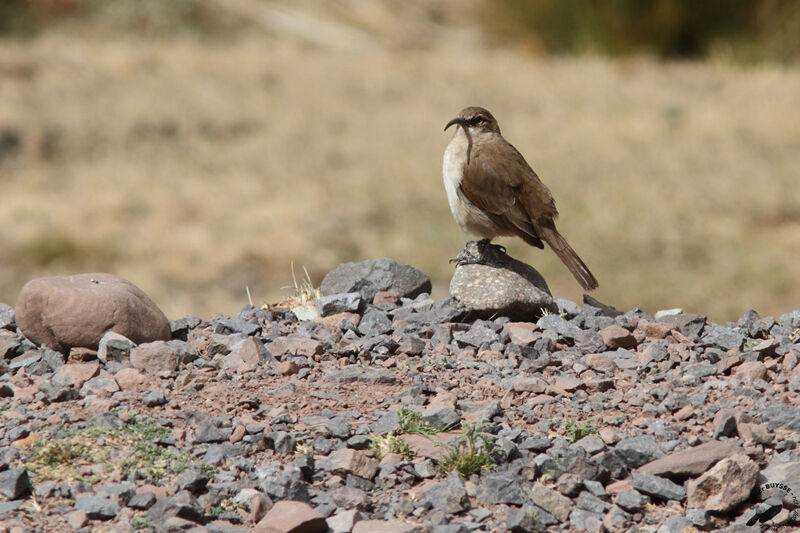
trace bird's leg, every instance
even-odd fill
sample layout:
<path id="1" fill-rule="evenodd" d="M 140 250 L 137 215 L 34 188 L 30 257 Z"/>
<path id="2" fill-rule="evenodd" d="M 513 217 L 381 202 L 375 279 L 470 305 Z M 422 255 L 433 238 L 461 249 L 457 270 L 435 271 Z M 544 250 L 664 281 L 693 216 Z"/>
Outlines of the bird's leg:
<path id="1" fill-rule="evenodd" d="M 465 246 L 450 262 L 458 265 L 479 264 L 491 264 L 499 253 L 506 254 L 506 250 L 503 246 L 492 244 L 490 239 L 482 239 L 479 241 L 468 241 Z"/>

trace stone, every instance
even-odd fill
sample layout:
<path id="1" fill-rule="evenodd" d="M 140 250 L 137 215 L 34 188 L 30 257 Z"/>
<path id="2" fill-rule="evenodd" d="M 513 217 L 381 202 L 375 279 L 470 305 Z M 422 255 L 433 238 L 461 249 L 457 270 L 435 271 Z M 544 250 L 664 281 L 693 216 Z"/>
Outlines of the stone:
<path id="1" fill-rule="evenodd" d="M 100 398 L 108 398 L 121 389 L 112 375 L 105 372 L 88 380 L 80 389 L 80 395 L 83 397 L 92 396 L 96 396 Z"/>
<path id="2" fill-rule="evenodd" d="M 614 447 L 629 468 L 633 469 L 652 461 L 665 455 L 663 451 L 652 436 L 648 435 L 643 436 L 628 438 L 622 440 Z"/>
<path id="3" fill-rule="evenodd" d="M 143 370 L 149 374 L 157 374 L 164 371 L 176 371 L 182 362 L 181 352 L 174 345 L 159 339 L 158 341 L 143 343 L 131 350 L 130 359 L 131 365 L 135 368 Z"/>
<path id="4" fill-rule="evenodd" d="M 390 520 L 366 520 L 357 522 L 353 528 L 351 533 L 373 533 L 377 532 L 384 533 L 413 533 L 417 531 L 417 527 L 411 523 L 396 519 Z"/>
<path id="5" fill-rule="evenodd" d="M 717 439 L 720 437 L 731 437 L 737 435 L 737 424 L 735 411 L 731 409 L 720 409 L 715 415 L 713 420 L 714 434 L 714 438 Z"/>
<path id="6" fill-rule="evenodd" d="M 760 472 L 766 483 L 780 483 L 786 486 L 793 487 L 800 487 L 800 461 L 781 462 L 777 461 L 772 461 Z"/>
<path id="7" fill-rule="evenodd" d="M 322 345 L 318 340 L 292 335 L 283 337 L 279 337 L 271 342 L 266 346 L 268 352 L 273 356 L 277 358 L 283 358 L 289 356 L 300 356 L 311 357 L 322 354 L 323 350 Z"/>
<path id="8" fill-rule="evenodd" d="M 144 492 L 142 493 L 136 494 L 130 499 L 128 503 L 128 507 L 138 510 L 148 510 L 155 503 L 157 499 L 156 495 L 152 492 Z"/>
<path id="9" fill-rule="evenodd" d="M 85 510 L 79 509 L 66 514 L 66 519 L 69 526 L 74 530 L 79 530 L 88 524 L 89 518 Z"/>
<path id="10" fill-rule="evenodd" d="M 587 354 L 584 359 L 587 366 L 592 369 L 598 372 L 608 372 L 613 373 L 618 368 L 616 363 L 607 356 L 603 354 Z"/>
<path id="11" fill-rule="evenodd" d="M 359 332 L 366 337 L 375 337 L 390 332 L 392 329 L 392 321 L 385 313 L 376 309 L 370 309 L 364 313 L 358 327 Z"/>
<path id="12" fill-rule="evenodd" d="M 248 336 L 239 343 L 234 346 L 230 354 L 225 357 L 222 363 L 222 368 L 232 369 L 243 372 L 252 371 L 258 369 L 261 362 L 265 360 L 274 360 L 262 341 L 256 337 Z"/>
<path id="13" fill-rule="evenodd" d="M 732 329 L 727 327 L 714 324 L 706 325 L 702 340 L 706 343 L 717 345 L 724 351 L 731 350 L 740 350 L 746 338 Z"/>
<path id="14" fill-rule="evenodd" d="M 554 490 L 536 482 L 531 489 L 531 501 L 536 505 L 554 516 L 561 522 L 567 521 L 572 507 L 572 500 Z"/>
<path id="15" fill-rule="evenodd" d="M 145 406 L 152 407 L 159 406 L 168 403 L 166 396 L 163 390 L 150 390 L 143 393 L 141 397 L 143 402 Z"/>
<path id="16" fill-rule="evenodd" d="M 113 331 L 108 331 L 103 335 L 98 344 L 97 356 L 99 360 L 105 363 L 109 361 L 113 361 L 122 362 L 128 360 L 131 350 L 136 344 L 125 336 Z"/>
<path id="17" fill-rule="evenodd" d="M 578 508 L 572 511 L 569 516 L 569 523 L 575 531 L 584 531 L 592 533 L 604 533 L 605 529 L 603 522 L 604 514 L 593 512 Z"/>
<path id="18" fill-rule="evenodd" d="M 574 340 L 581 330 L 576 325 L 560 316 L 553 314 L 546 314 L 537 321 L 537 324 L 541 330 L 551 330 L 556 332 L 560 337 Z"/>
<path id="19" fill-rule="evenodd" d="M 73 347 L 97 348 L 105 332 L 112 331 L 121 334 L 137 344 L 159 340 L 168 340 L 172 337 L 169 322 L 163 313 L 146 294 L 130 282 L 115 275 L 103 273 L 87 273 L 75 275 L 38 278 L 30 281 L 22 288 L 15 307 L 16 321 L 23 334 L 35 344 L 47 346 L 66 355 Z"/>
<path id="20" fill-rule="evenodd" d="M 734 377 L 747 383 L 752 383 L 759 379 L 765 379 L 767 374 L 767 369 L 765 365 L 758 361 L 746 361 L 737 366 Z"/>
<path id="21" fill-rule="evenodd" d="M 624 491 L 619 493 L 618 493 L 614 499 L 614 503 L 621 508 L 631 513 L 640 512 L 643 508 L 650 500 L 649 498 L 636 491 Z"/>
<path id="22" fill-rule="evenodd" d="M 545 392 L 548 386 L 545 380 L 536 376 L 521 376 L 514 379 L 511 383 L 511 390 L 515 392 L 526 392 L 538 394 Z"/>
<path id="23" fill-rule="evenodd" d="M 543 315 L 545 311 L 555 313 L 557 309 L 545 280 L 533 267 L 517 260 L 494 248 L 489 248 L 481 264 L 459 264 L 456 268 L 449 287 L 451 302 L 454 307 L 463 311 L 468 317 L 489 319 L 494 316 L 506 316 L 513 320 L 529 320 Z M 459 254 L 477 255 L 477 243 L 471 240 Z"/>
<path id="24" fill-rule="evenodd" d="M 29 477 L 26 469 L 10 469 L 0 472 L 0 495 L 10 500 L 14 500 L 24 498 L 33 492 L 33 486 Z"/>
<path id="25" fill-rule="evenodd" d="M 187 490 L 195 494 L 198 494 L 203 492 L 209 482 L 209 478 L 201 469 L 194 467 L 190 467 L 179 474 L 177 481 L 179 490 Z"/>
<path id="26" fill-rule="evenodd" d="M 315 303 L 320 316 L 324 317 L 340 313 L 349 312 L 356 313 L 360 311 L 364 303 L 362 296 L 359 292 L 349 292 L 351 293 L 334 294 L 323 296 L 315 300 Z"/>
<path id="27" fill-rule="evenodd" d="M 665 520 L 657 530 L 656 533 L 683 533 L 688 531 L 697 530 L 693 526 L 693 524 L 691 520 L 683 516 L 670 516 Z"/>
<path id="28" fill-rule="evenodd" d="M 605 327 L 599 332 L 604 344 L 610 348 L 623 348 L 627 349 L 636 347 L 637 343 L 635 337 L 626 329 L 616 324 Z"/>
<path id="29" fill-rule="evenodd" d="M 737 454 L 730 457 L 723 459 L 708 471 L 695 480 L 690 480 L 688 487 L 688 506 L 702 508 L 708 511 L 719 512 L 726 512 L 734 508 L 749 498 L 751 492 L 756 485 L 759 473 L 759 466 L 745 454 Z"/>
<path id="30" fill-rule="evenodd" d="M 479 501 L 485 504 L 502 504 L 521 505 L 527 501 L 527 497 L 525 489 L 521 486 L 518 476 L 510 472 L 493 472 L 483 475 L 477 493 L 477 497 Z"/>
<path id="31" fill-rule="evenodd" d="M 503 329 L 509 336 L 510 342 L 523 346 L 527 346 L 533 344 L 537 339 L 537 335 L 534 333 L 538 330 L 538 326 L 534 323 L 530 322 L 509 322 L 503 325 Z"/>
<path id="32" fill-rule="evenodd" d="M 254 531 L 258 533 L 324 533 L 329 529 L 324 517 L 304 502 L 284 500 L 276 503 L 256 525 Z"/>
<path id="33" fill-rule="evenodd" d="M 674 324 L 667 322 L 658 322 L 640 321 L 637 326 L 637 330 L 642 332 L 646 338 L 662 339 L 668 336 L 668 335 L 677 328 Z"/>
<path id="34" fill-rule="evenodd" d="M 355 509 L 340 511 L 327 519 L 327 524 L 330 529 L 330 533 L 350 533 L 356 523 L 362 519 L 362 515 L 361 512 Z"/>
<path id="35" fill-rule="evenodd" d="M 675 452 L 647 463 L 640 467 L 637 471 L 656 475 L 679 478 L 693 477 L 701 474 L 720 460 L 731 455 L 741 452 L 741 447 L 734 442 L 713 440 L 685 450 Z"/>
<path id="36" fill-rule="evenodd" d="M 110 499 L 105 497 L 92 494 L 83 494 L 78 497 L 75 504 L 75 509 L 84 511 L 89 519 L 109 520 L 117 516 L 120 510 L 119 505 Z"/>
<path id="37" fill-rule="evenodd" d="M 510 508 L 506 517 L 505 531 L 513 533 L 545 533 L 546 527 L 536 519 L 536 513 L 531 510 L 524 508 Z"/>
<path id="38" fill-rule="evenodd" d="M 355 383 L 357 382 L 369 384 L 393 384 L 399 381 L 397 375 L 387 371 L 369 367 L 363 367 L 359 365 L 349 365 L 340 369 L 329 371 L 325 376 L 326 380 L 331 381 L 339 385 L 349 383 Z"/>
<path id="39" fill-rule="evenodd" d="M 347 263 L 341 264 L 327 274 L 320 285 L 320 290 L 323 296 L 346 293 L 358 292 L 365 301 L 372 302 L 377 292 L 382 291 L 391 291 L 403 298 L 414 298 L 423 293 L 430 293 L 432 289 L 431 279 L 420 271 L 408 265 L 402 265 L 388 258 L 382 258 L 354 263 Z"/>
<path id="40" fill-rule="evenodd" d="M 143 374 L 141 370 L 129 367 L 119 370 L 114 376 L 115 380 L 122 391 L 138 391 L 144 388 L 149 381 L 149 379 Z"/>
<path id="41" fill-rule="evenodd" d="M 661 500 L 671 500 L 682 501 L 686 496 L 686 490 L 681 486 L 674 483 L 668 479 L 651 474 L 638 472 L 633 472 L 632 481 L 633 488 L 640 492 Z"/>
<path id="42" fill-rule="evenodd" d="M 378 461 L 366 454 L 365 452 L 348 448 L 342 448 L 331 453 L 328 459 L 330 470 L 334 472 L 340 472 L 346 474 L 353 474 L 368 480 L 372 480 L 377 472 L 378 468 Z"/>
<path id="43" fill-rule="evenodd" d="M 60 366 L 56 371 L 52 379 L 54 384 L 67 387 L 69 386 L 78 388 L 82 387 L 85 382 L 98 375 L 100 367 L 99 363 L 73 363 Z"/>

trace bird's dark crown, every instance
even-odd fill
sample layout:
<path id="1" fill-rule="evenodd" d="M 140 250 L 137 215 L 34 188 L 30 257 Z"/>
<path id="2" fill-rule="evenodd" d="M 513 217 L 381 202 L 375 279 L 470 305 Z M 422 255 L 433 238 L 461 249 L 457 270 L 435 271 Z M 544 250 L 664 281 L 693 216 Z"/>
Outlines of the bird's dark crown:
<path id="1" fill-rule="evenodd" d="M 449 122 L 445 129 L 454 124 L 458 124 L 466 128 L 473 128 L 479 130 L 490 131 L 500 133 L 499 125 L 494 117 L 489 111 L 484 108 L 475 106 L 471 106 L 463 109 L 458 116 Z"/>

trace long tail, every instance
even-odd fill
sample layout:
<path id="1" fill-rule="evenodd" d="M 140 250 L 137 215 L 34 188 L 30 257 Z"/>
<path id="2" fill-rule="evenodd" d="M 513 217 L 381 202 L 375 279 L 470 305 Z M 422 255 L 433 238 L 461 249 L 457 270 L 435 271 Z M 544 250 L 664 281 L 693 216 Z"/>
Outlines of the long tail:
<path id="1" fill-rule="evenodd" d="M 542 239 L 547 243 L 576 279 L 585 291 L 593 290 L 598 287 L 598 281 L 588 268 L 560 233 L 556 230 L 555 225 L 551 225 L 537 228 L 537 232 Z"/>

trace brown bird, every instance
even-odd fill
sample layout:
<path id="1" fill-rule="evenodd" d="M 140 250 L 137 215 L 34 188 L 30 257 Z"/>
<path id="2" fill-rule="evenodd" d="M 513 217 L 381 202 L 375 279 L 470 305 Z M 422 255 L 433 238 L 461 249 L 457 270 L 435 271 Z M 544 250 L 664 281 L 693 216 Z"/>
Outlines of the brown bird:
<path id="1" fill-rule="evenodd" d="M 558 215 L 551 193 L 517 150 L 502 137 L 497 121 L 489 111 L 480 107 L 467 107 L 446 125 L 445 130 L 454 125 L 458 128 L 445 151 L 443 165 L 443 179 L 450 207 L 455 219 L 464 231 L 476 234 L 483 238 L 479 243 L 479 249 L 485 250 L 493 237 L 504 235 L 516 235 L 532 246 L 544 248 L 542 241 L 546 242 L 585 290 L 595 289 L 598 285 L 596 278 L 556 228 L 554 221 Z M 459 257 L 458 263 L 480 262 L 480 257 L 469 260 Z"/>

